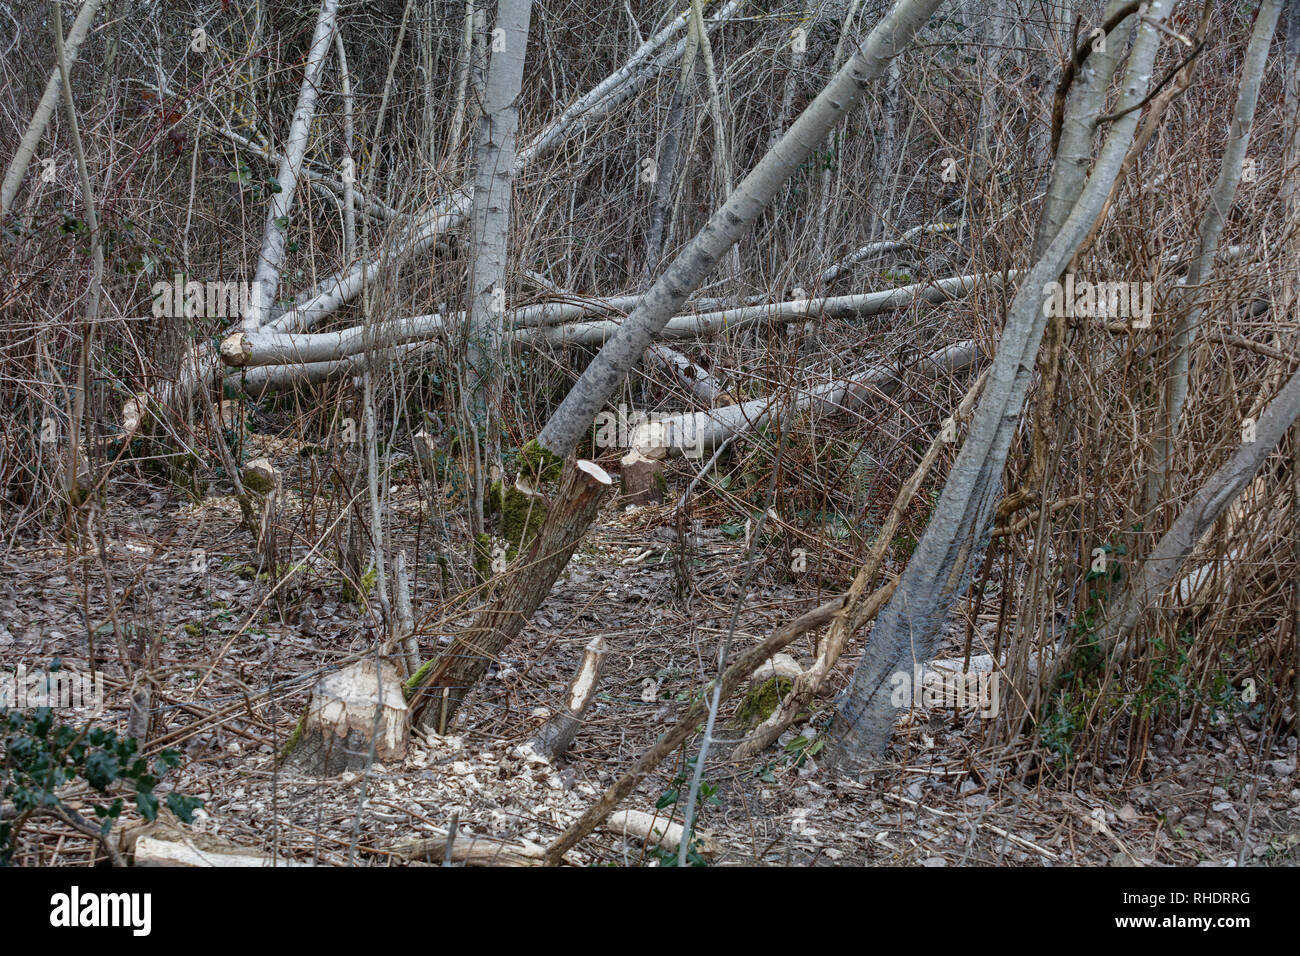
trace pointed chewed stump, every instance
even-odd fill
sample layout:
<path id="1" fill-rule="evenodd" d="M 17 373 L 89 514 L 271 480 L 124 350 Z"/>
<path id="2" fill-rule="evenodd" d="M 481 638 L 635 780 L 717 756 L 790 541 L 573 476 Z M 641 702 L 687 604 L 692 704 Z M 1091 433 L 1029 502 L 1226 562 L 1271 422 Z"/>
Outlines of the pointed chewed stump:
<path id="1" fill-rule="evenodd" d="M 374 660 L 365 658 L 321 679 L 313 690 L 312 697 L 298 726 L 283 752 L 283 763 L 286 768 L 308 775 L 328 776 L 365 767 L 371 758 L 384 763 L 404 759 L 409 733 L 408 714 L 396 668 L 385 663 L 378 671 Z"/>
<path id="2" fill-rule="evenodd" d="M 554 761 L 563 755 L 571 745 L 588 708 L 595 697 L 601 668 L 606 652 L 606 645 L 602 637 L 597 634 L 586 646 L 582 659 L 565 695 L 563 708 L 547 721 L 525 746 L 548 761 Z"/>

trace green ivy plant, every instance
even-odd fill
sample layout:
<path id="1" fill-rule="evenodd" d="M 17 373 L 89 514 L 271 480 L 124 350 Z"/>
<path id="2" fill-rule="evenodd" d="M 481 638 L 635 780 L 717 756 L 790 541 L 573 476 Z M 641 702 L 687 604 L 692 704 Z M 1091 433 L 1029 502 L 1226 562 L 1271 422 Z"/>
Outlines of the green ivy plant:
<path id="1" fill-rule="evenodd" d="M 58 720 L 50 707 L 28 711 L 0 708 L 0 818 L 0 867 L 9 865 L 23 827 L 33 816 L 50 815 L 85 824 L 78 812 L 64 804 L 60 792 L 79 778 L 105 798 L 90 805 L 105 839 L 124 808 L 124 796 L 109 796 L 122 788 L 134 794 L 135 805 L 147 821 L 156 820 L 160 801 L 153 789 L 168 770 L 180 764 L 180 753 L 165 749 L 152 762 L 138 753 L 136 739 L 119 737 L 113 731 L 89 723 L 79 728 Z M 167 808 L 180 820 L 189 824 L 203 800 L 171 791 L 164 797 Z"/>

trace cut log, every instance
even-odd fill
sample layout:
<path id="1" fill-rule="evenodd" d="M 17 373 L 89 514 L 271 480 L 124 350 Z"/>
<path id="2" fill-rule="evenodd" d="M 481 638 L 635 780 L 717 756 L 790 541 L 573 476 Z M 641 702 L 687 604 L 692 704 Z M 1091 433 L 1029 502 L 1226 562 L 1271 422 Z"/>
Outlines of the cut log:
<path id="1" fill-rule="evenodd" d="M 902 308 L 918 301 L 939 303 L 968 294 L 978 287 L 995 289 L 1001 286 L 1004 276 L 1000 272 L 952 277 L 934 282 L 920 283 L 878 292 L 832 297 L 798 299 L 776 303 L 739 307 L 691 315 L 676 315 L 668 319 L 656 337 L 660 340 L 709 335 L 759 324 L 803 321 L 821 316 L 837 318 L 880 314 Z M 625 322 L 609 320 L 577 322 L 539 329 L 518 330 L 513 334 L 517 340 L 532 343 L 543 340 L 555 345 L 601 346 L 623 326 Z M 1017 273 L 1008 271 L 1005 278 L 1012 279 Z"/>
<path id="2" fill-rule="evenodd" d="M 595 696 L 601 668 L 606 652 L 606 646 L 602 637 L 596 635 L 587 645 L 577 670 L 566 692 L 563 709 L 545 723 L 533 738 L 524 746 L 549 761 L 554 761 L 563 755 L 571 745 L 585 713 Z"/>
<path id="3" fill-rule="evenodd" d="M 372 758 L 385 763 L 404 759 L 409 734 L 408 713 L 396 669 L 387 663 L 382 666 L 382 680 L 374 661 L 367 658 L 326 676 L 317 684 L 298 728 L 285 748 L 284 761 L 286 767 L 308 775 L 327 776 L 351 769 L 365 768 Z"/>
<path id="4" fill-rule="evenodd" d="M 252 852 L 239 853 L 235 847 L 225 851 L 203 850 L 188 842 L 178 842 L 150 837 L 141 837 L 136 843 L 134 862 L 137 867 L 182 867 L 191 868 L 214 867 L 254 868 L 277 867 L 310 867 L 311 864 L 285 860 Z"/>
<path id="5" fill-rule="evenodd" d="M 190 868 L 223 867 L 248 868 L 281 867 L 302 868 L 313 864 L 280 858 L 254 848 L 239 846 L 213 834 L 183 826 L 160 816 L 155 822 L 135 824 L 123 830 L 119 838 L 122 851 L 132 855 L 135 867 L 183 867 Z"/>
<path id="6" fill-rule="evenodd" d="M 757 429 L 782 412 L 788 415 L 813 410 L 831 413 L 856 407 L 881 394 L 893 394 L 902 384 L 897 363 L 870 368 L 849 378 L 837 379 L 804 389 L 789 400 L 780 395 L 755 399 L 748 402 L 692 413 L 658 418 L 637 426 L 631 437 L 632 447 L 646 457 L 656 459 L 672 455 L 701 454 L 715 448 L 728 438 Z M 965 341 L 937 350 L 914 364 L 919 373 L 933 377 L 959 372 L 974 365 L 979 353 L 974 341 Z"/>
<path id="7" fill-rule="evenodd" d="M 680 846 L 684 829 L 681 824 L 672 822 L 664 816 L 637 810 L 623 810 L 612 813 L 604 825 L 605 830 L 632 838 L 648 848 L 658 847 L 670 853 L 676 853 Z M 696 829 L 694 833 L 697 852 L 706 857 L 714 856 L 717 851 L 716 843 L 709 833 Z"/>
<path id="8" fill-rule="evenodd" d="M 450 863 L 468 866 L 500 866 L 507 867 L 540 866 L 544 861 L 544 847 L 527 841 L 513 842 L 482 835 L 457 833 L 449 843 L 447 831 L 429 837 L 409 837 L 398 842 L 393 848 L 393 853 L 403 860 L 437 863 Z M 575 857 L 565 861 L 576 864 L 580 862 Z"/>

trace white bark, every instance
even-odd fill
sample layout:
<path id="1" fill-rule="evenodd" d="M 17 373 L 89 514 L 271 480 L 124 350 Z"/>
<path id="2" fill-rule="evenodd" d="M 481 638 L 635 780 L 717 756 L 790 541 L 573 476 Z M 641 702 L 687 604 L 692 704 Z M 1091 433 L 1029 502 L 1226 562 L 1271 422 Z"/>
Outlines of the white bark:
<path id="1" fill-rule="evenodd" d="M 328 277 L 310 294 L 298 298 L 291 309 L 265 325 L 261 331 L 297 332 L 307 330 L 358 296 L 368 276 L 374 278 L 384 270 L 428 251 L 443 234 L 464 224 L 471 206 L 471 192 L 467 185 L 439 201 L 430 212 L 412 220 L 379 254 Z M 586 125 L 612 112 L 676 54 L 656 58 L 664 46 L 686 23 L 685 13 L 641 46 L 631 59 L 563 112 L 518 154 L 516 174 L 544 156 Z M 186 398 L 213 372 L 218 353 L 204 344 L 182 361 L 176 382 L 159 396 L 165 404 Z M 744 0 L 731 0 L 710 22 L 717 24 L 731 20 L 742 5 Z M 321 370 L 314 371 L 313 376 L 320 380 Z"/>
<path id="2" fill-rule="evenodd" d="M 1105 95 L 1133 20 L 1131 15 L 1105 38 L 1104 49 L 1091 52 L 1075 79 L 1067 98 L 1051 179 L 1040 220 L 1035 253 L 1041 256 L 1063 224 L 1082 188 L 1092 159 L 1092 148 L 1096 119 L 1105 104 Z M 1119 12 L 1126 0 L 1109 0 L 1103 13 L 1103 22 Z"/>
<path id="3" fill-rule="evenodd" d="M 1217 246 L 1228 215 L 1233 205 L 1250 139 L 1258 97 L 1272 39 L 1282 7 L 1282 0 L 1262 0 L 1245 57 L 1230 131 L 1218 177 L 1202 220 L 1198 236 L 1197 253 L 1186 278 L 1186 286 L 1195 296 L 1212 274 Z M 1153 467 L 1149 474 L 1146 503 L 1148 509 L 1156 506 L 1166 481 L 1172 444 L 1176 441 L 1187 397 L 1191 354 L 1203 310 L 1199 304 L 1188 308 L 1174 332 L 1172 366 L 1166 383 L 1164 418 L 1155 442 Z"/>
<path id="4" fill-rule="evenodd" d="M 473 55 L 475 6 L 474 0 L 466 0 L 462 29 L 460 60 L 458 66 L 456 91 L 451 123 L 447 138 L 445 156 L 453 156 L 458 149 L 466 110 L 466 98 Z"/>
<path id="5" fill-rule="evenodd" d="M 505 286 L 519 112 L 518 108 L 531 16 L 531 0 L 499 0 L 478 128 L 472 216 L 472 257 L 468 292 L 470 315 L 464 334 L 464 365 L 459 364 L 464 435 L 474 437 L 467 443 L 473 530 L 480 531 L 484 506 L 485 466 L 496 457 L 496 416 L 503 382 Z"/>
<path id="6" fill-rule="evenodd" d="M 709 335 L 762 323 L 789 323 L 823 316 L 835 318 L 881 314 L 920 301 L 938 303 L 966 295 L 980 285 L 996 290 L 1004 279 L 999 273 L 953 277 L 876 292 L 756 305 L 725 307 L 722 300 L 706 299 L 691 303 L 700 312 L 678 315 L 664 325 L 660 338 L 686 338 Z M 619 315 L 636 306 L 641 297 L 630 296 L 605 299 L 581 298 L 524 306 L 507 313 L 514 341 L 534 346 L 542 343 L 599 345 L 614 335 L 624 320 L 580 322 L 584 317 L 601 314 Z M 221 343 L 221 360 L 230 367 L 332 362 L 358 354 L 365 349 L 365 328 L 359 326 L 328 333 L 236 333 Z M 416 316 L 392 321 L 376 327 L 373 333 L 378 348 L 432 340 L 463 320 L 463 312 L 445 317 L 439 314 Z"/>
<path id="7" fill-rule="evenodd" d="M 904 232 L 895 240 L 874 241 L 858 248 L 822 272 L 819 278 L 820 282 L 825 287 L 854 265 L 873 255 L 897 251 L 911 246 L 911 240 L 923 235 L 939 234 L 955 230 L 959 224 L 955 223 L 935 223 L 913 227 Z"/>
<path id="8" fill-rule="evenodd" d="M 279 191 L 272 194 L 265 226 L 262 246 L 251 289 L 249 308 L 243 318 L 243 329 L 252 333 L 263 323 L 275 298 L 287 242 L 287 225 L 279 224 L 289 217 L 308 143 L 319 91 L 320 80 L 332 43 L 338 0 L 321 0 L 320 11 L 307 55 L 303 79 L 287 138 L 283 159 L 277 177 Z"/>
<path id="9" fill-rule="evenodd" d="M 792 397 L 780 394 L 699 412 L 663 417 L 639 425 L 632 431 L 631 446 L 644 457 L 652 458 L 709 452 L 728 439 L 750 432 L 774 420 L 807 412 L 835 413 L 861 406 L 877 396 L 893 394 L 902 384 L 897 364 L 869 368 L 854 376 L 833 380 L 801 390 Z M 918 371 L 933 377 L 956 373 L 972 366 L 978 357 L 978 351 L 973 341 L 965 341 L 937 350 L 915 365 Z"/>
<path id="10" fill-rule="evenodd" d="M 987 544 L 1007 454 L 1019 421 L 1046 320 L 1043 307 L 1044 286 L 1058 278 L 1099 216 L 1125 156 L 1140 115 L 1135 109 L 1115 119 L 1074 208 L 1029 273 L 1013 300 L 984 392 L 934 513 L 888 604 L 880 613 L 849 686 L 838 705 L 828 759 L 849 769 L 864 758 L 882 753 L 890 740 L 896 709 L 890 699 L 890 675 L 935 655 L 943 618 L 969 581 L 972 560 Z M 1152 0 L 1133 46 L 1122 83 L 1117 113 L 1139 105 L 1148 89 L 1162 23 L 1171 6 L 1170 0 Z"/>
<path id="11" fill-rule="evenodd" d="M 563 457 L 574 449 L 596 414 L 668 321 L 762 211 L 773 201 L 778 190 L 861 97 L 869 83 L 877 78 L 942 0 L 901 0 L 776 145 L 771 149 L 649 290 L 633 312 L 599 352 L 537 437 L 540 446 Z"/>
<path id="12" fill-rule="evenodd" d="M 595 698 L 602 666 L 606 653 L 606 645 L 602 636 L 598 635 L 588 641 L 578 667 L 566 691 L 562 707 L 538 731 L 525 746 L 530 755 L 535 754 L 550 762 L 562 757 L 571 745 L 587 710 Z"/>
<path id="13" fill-rule="evenodd" d="M 55 110 L 62 85 L 60 64 L 56 64 L 52 70 L 39 103 L 0 184 L 0 217 L 8 213 L 42 136 Z M 78 50 L 88 33 L 103 0 L 85 0 L 66 37 L 63 41 L 64 61 L 69 72 L 76 60 Z"/>
<path id="14" fill-rule="evenodd" d="M 680 353 L 663 344 L 651 345 L 646 351 L 644 359 L 668 374 L 675 384 L 686 389 L 695 400 L 707 406 L 713 404 L 722 393 L 722 387 L 710 373 Z"/>
<path id="15" fill-rule="evenodd" d="M 677 852 L 685 832 L 683 825 L 670 821 L 666 812 L 652 813 L 635 810 L 623 810 L 612 813 L 604 824 L 604 829 L 612 833 L 631 838 L 648 847 L 658 846 L 669 852 Z M 710 834 L 696 830 L 692 835 L 698 842 L 697 851 L 706 857 L 714 855 L 717 851 L 716 843 Z"/>
<path id="16" fill-rule="evenodd" d="M 682 315 L 666 320 L 656 332 L 660 339 L 685 338 L 715 334 L 763 323 L 786 323 L 824 316 L 836 318 L 855 315 L 873 315 L 905 307 L 916 300 L 938 303 L 967 294 L 980 284 L 995 289 L 1003 279 L 998 273 L 952 277 L 932 283 L 921 283 L 878 292 L 790 301 L 765 305 L 737 307 L 692 315 Z M 516 338 L 534 342 L 543 340 L 556 345 L 599 345 L 606 342 L 614 343 L 644 312 L 639 305 L 630 318 L 622 321 L 578 322 L 542 329 L 516 332 Z"/>
<path id="17" fill-rule="evenodd" d="M 659 262 L 667 223 L 672 219 L 669 213 L 678 164 L 679 151 L 686 114 L 686 99 L 690 92 L 694 75 L 694 65 L 698 42 L 693 16 L 679 70 L 679 75 L 669 107 L 658 165 L 654 199 L 647 229 L 644 274 L 647 280 L 653 277 Z"/>

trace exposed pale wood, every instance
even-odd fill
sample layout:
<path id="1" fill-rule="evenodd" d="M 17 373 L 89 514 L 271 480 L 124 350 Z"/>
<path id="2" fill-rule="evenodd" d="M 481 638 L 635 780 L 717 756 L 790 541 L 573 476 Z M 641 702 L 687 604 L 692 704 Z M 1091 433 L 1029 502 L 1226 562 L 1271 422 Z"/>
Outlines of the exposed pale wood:
<path id="1" fill-rule="evenodd" d="M 286 766 L 304 774 L 333 775 L 344 770 L 364 768 L 373 759 L 380 762 L 398 761 L 404 757 L 409 734 L 408 712 L 396 668 L 386 663 L 379 669 L 373 659 L 365 658 L 322 678 L 315 688 L 298 730 L 285 755 Z"/>

